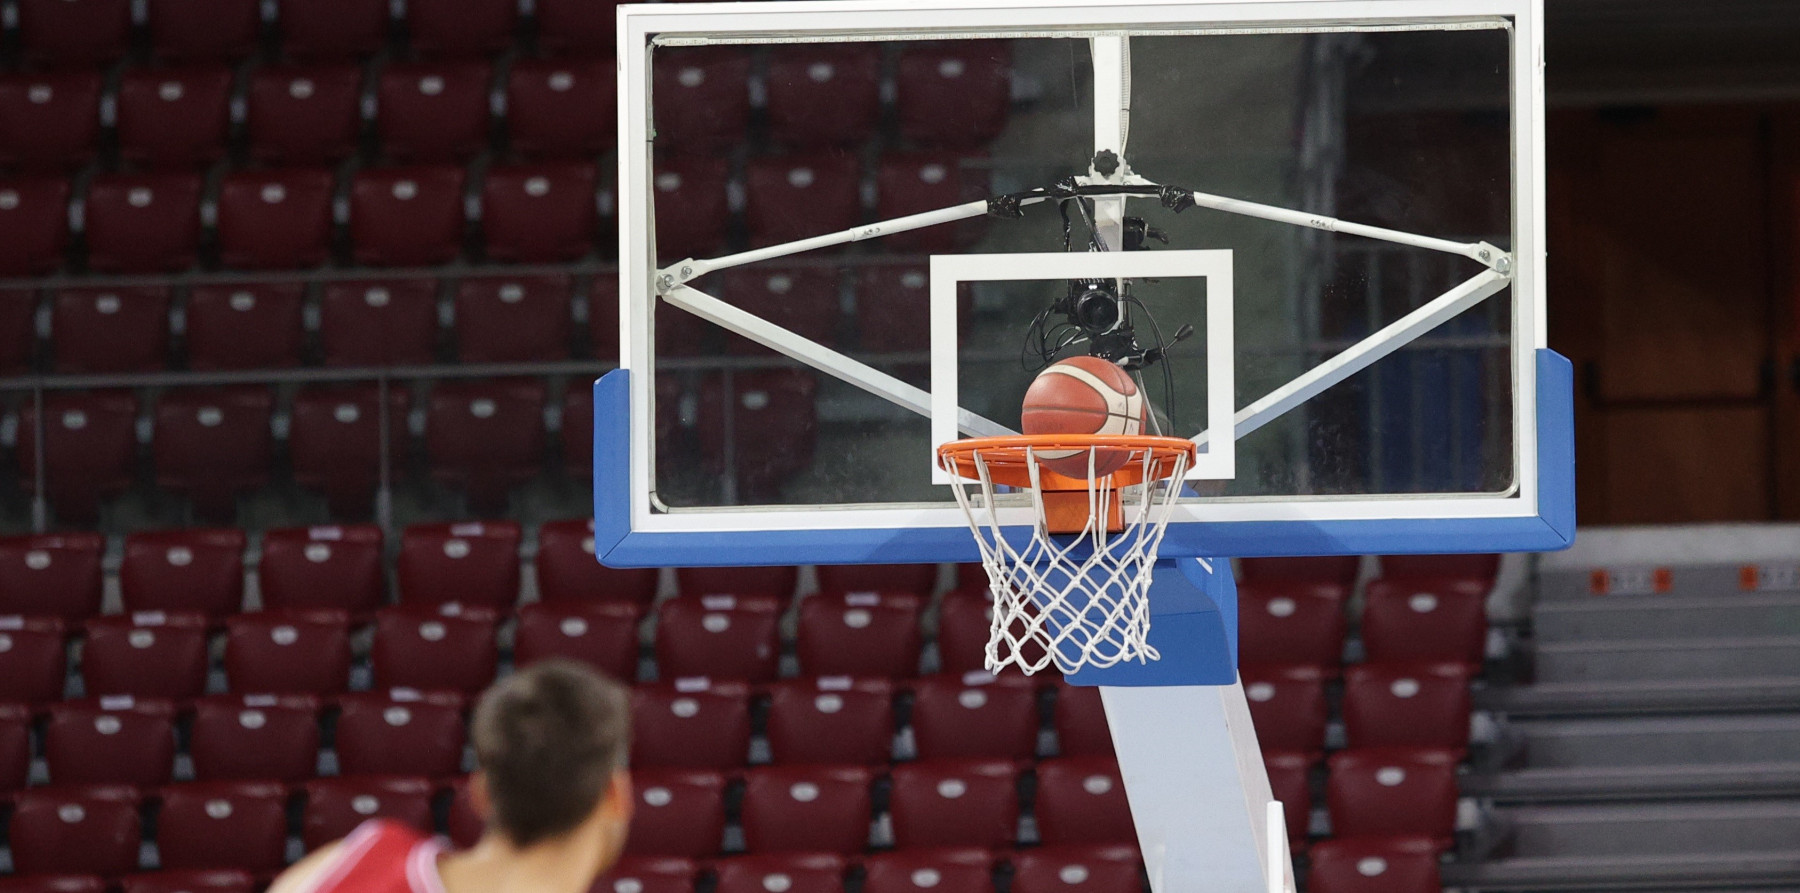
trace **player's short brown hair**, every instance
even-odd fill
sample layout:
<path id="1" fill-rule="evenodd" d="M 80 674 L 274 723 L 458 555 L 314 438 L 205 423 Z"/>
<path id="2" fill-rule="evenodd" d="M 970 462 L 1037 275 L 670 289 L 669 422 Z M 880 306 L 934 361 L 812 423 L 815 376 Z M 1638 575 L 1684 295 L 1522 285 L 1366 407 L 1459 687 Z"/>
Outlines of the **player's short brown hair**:
<path id="1" fill-rule="evenodd" d="M 491 826 L 521 848 L 566 833 L 584 822 L 605 795 L 614 772 L 625 767 L 630 736 L 628 691 L 622 685 L 576 662 L 552 659 L 526 668 L 495 684 L 482 697 L 473 714 L 471 737 L 492 806 Z"/>

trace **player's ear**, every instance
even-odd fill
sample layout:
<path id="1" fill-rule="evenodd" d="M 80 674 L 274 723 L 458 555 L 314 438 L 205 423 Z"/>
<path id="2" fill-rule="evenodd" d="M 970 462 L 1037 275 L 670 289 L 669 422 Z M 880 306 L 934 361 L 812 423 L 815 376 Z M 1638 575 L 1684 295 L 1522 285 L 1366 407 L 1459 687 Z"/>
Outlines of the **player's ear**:
<path id="1" fill-rule="evenodd" d="M 469 775 L 466 790 L 469 805 L 477 817 L 485 824 L 491 821 L 493 810 L 491 797 L 484 772 L 477 771 Z"/>
<path id="2" fill-rule="evenodd" d="M 629 773 L 626 769 L 618 769 L 613 772 L 609 781 L 608 788 L 600 807 L 607 812 L 610 818 L 618 822 L 621 826 L 628 825 L 634 813 L 634 790 Z"/>

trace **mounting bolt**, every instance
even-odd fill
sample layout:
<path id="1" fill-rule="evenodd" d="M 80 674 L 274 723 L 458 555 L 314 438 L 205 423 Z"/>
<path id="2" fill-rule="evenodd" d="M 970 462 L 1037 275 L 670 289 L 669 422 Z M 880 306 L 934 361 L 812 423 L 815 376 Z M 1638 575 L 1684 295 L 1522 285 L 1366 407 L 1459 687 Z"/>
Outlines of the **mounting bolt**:
<path id="1" fill-rule="evenodd" d="M 1479 250 L 1477 255 L 1478 259 L 1485 263 L 1491 259 L 1491 253 L 1485 249 Z"/>
<path id="2" fill-rule="evenodd" d="M 680 271 L 681 276 L 685 278 L 689 278 L 693 276 L 693 270 L 691 266 L 683 266 Z"/>
<path id="3" fill-rule="evenodd" d="M 674 277 L 669 274 L 663 274 L 657 278 L 657 288 L 659 292 L 666 293 L 674 288 L 675 284 Z"/>
<path id="4" fill-rule="evenodd" d="M 1510 274 L 1512 267 L 1511 258 L 1503 257 L 1498 260 L 1495 266 L 1497 272 L 1503 274 Z"/>
<path id="5" fill-rule="evenodd" d="M 1092 164 L 1095 171 L 1105 177 L 1110 177 L 1117 172 L 1120 166 L 1119 156 L 1111 150 L 1102 150 L 1094 156 Z"/>

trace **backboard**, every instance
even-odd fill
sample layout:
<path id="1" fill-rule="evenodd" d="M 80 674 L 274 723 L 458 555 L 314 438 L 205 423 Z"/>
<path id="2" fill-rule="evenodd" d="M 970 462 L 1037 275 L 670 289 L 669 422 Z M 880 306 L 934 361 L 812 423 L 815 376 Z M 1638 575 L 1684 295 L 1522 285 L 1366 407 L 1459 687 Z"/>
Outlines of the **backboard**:
<path id="1" fill-rule="evenodd" d="M 1056 357 L 1098 351 L 1134 369 L 1157 411 L 1152 428 L 1201 444 L 1161 550 L 1164 557 L 1527 550 L 1563 547 L 1573 534 L 1571 382 L 1567 363 L 1544 348 L 1541 34 L 1531 0 L 1392 0 L 1073 3 L 1038 0 L 850 0 L 620 7 L 620 369 L 595 385 L 597 552 L 611 565 L 970 561 L 978 554 L 933 448 L 949 439 L 1018 430 L 1021 398 L 1037 369 Z M 1091 297 L 1124 321 L 1077 315 Z"/>

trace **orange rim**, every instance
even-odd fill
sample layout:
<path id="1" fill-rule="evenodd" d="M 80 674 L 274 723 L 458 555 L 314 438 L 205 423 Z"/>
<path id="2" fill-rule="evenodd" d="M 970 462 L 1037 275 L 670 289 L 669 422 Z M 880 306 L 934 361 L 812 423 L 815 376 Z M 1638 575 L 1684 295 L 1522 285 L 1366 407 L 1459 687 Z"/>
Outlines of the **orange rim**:
<path id="1" fill-rule="evenodd" d="M 1101 477 L 1116 487 L 1137 485 L 1147 478 L 1154 480 L 1167 479 L 1174 475 L 1180 460 L 1184 457 L 1189 468 L 1197 458 L 1197 446 L 1189 439 L 1144 435 L 1010 435 L 958 440 L 939 446 L 939 465 L 965 479 L 980 480 L 975 458 L 981 458 L 991 483 L 1015 487 L 1031 487 L 1030 455 L 1048 452 L 1103 449 L 1127 452 L 1128 458 L 1119 470 Z M 1066 476 L 1043 467 L 1039 458 L 1040 486 L 1045 490 L 1087 489 L 1091 482 L 1086 479 Z"/>

